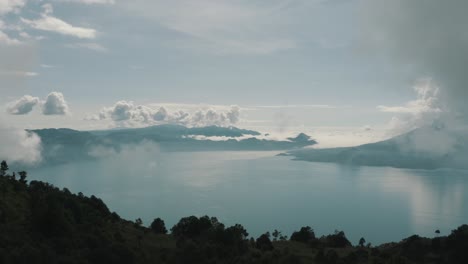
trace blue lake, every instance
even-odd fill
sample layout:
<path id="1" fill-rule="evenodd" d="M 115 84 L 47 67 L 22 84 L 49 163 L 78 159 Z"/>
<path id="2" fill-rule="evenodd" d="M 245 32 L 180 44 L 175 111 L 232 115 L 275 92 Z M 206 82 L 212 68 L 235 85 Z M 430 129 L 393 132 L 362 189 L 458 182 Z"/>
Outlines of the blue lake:
<path id="1" fill-rule="evenodd" d="M 342 229 L 353 244 L 363 237 L 374 244 L 400 240 L 413 234 L 433 237 L 435 229 L 440 229 L 443 234 L 448 234 L 451 230 L 468 221 L 468 171 L 459 171 L 446 169 L 431 171 L 401 169 L 378 167 L 350 167 L 329 163 L 316 163 L 291 160 L 287 157 L 277 157 L 275 152 L 183 152 L 165 153 L 144 149 L 125 154 L 112 155 L 108 158 L 93 162 L 86 162 L 38 168 L 29 172 L 30 178 L 47 181 L 59 187 L 66 187 L 74 192 L 82 192 L 87 195 L 93 194 L 103 199 L 110 209 L 126 219 L 133 220 L 140 217 L 147 226 L 156 217 L 164 218 L 169 229 L 182 217 L 192 215 L 205 215 L 215 216 L 227 225 L 242 223 L 253 236 L 277 229 L 288 235 L 306 225 L 313 227 L 317 235 L 329 234 Z"/>

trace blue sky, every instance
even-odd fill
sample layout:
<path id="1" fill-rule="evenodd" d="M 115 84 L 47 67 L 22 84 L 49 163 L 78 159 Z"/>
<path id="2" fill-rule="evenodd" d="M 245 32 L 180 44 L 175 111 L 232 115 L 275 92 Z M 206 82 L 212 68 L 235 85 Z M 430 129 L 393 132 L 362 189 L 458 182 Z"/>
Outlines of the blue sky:
<path id="1" fill-rule="evenodd" d="M 387 49 L 378 50 L 369 36 L 380 36 L 382 32 L 395 32 L 386 25 L 373 27 L 375 21 L 387 21 L 376 11 L 383 8 L 400 13 L 398 4 L 388 4 L 384 1 L 352 0 L 274 0 L 270 1 L 224 0 L 131 0 L 0 0 L 0 104 L 5 106 L 0 116 L 4 123 L 17 127 L 70 127 L 78 129 L 92 129 L 119 126 L 141 126 L 167 122 L 181 122 L 187 125 L 211 124 L 230 125 L 259 129 L 265 132 L 292 133 L 303 130 L 326 140 L 349 145 L 380 139 L 413 127 L 413 121 L 421 121 L 420 113 L 438 113 L 436 86 L 431 81 L 430 71 L 410 61 L 394 62 L 384 55 Z M 431 90 L 429 94 L 418 88 L 421 78 L 425 78 L 422 86 Z M 233 113 L 233 106 L 240 108 Z M 437 2 L 431 0 L 428 6 Z"/>

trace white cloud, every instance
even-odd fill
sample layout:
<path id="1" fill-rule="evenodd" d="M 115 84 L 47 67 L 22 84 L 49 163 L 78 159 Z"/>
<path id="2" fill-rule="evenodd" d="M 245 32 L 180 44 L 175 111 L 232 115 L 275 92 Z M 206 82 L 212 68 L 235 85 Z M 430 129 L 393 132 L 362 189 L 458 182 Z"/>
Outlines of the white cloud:
<path id="1" fill-rule="evenodd" d="M 42 113 L 45 115 L 65 115 L 69 113 L 69 108 L 67 103 L 62 93 L 58 92 L 51 92 L 47 97 L 43 105 Z"/>
<path id="2" fill-rule="evenodd" d="M 178 109 L 171 111 L 166 107 L 162 106 L 157 107 L 144 105 L 136 105 L 132 102 L 124 101 L 119 101 L 114 106 L 104 108 L 97 114 L 86 118 L 89 120 L 112 120 L 117 126 L 139 126 L 171 123 L 176 124 L 180 124 L 188 126 L 203 126 L 216 125 L 223 126 L 236 124 L 240 118 L 240 108 L 236 106 L 224 107 L 205 107 L 194 110 Z M 169 107 L 174 108 L 174 105 L 169 105 Z"/>
<path id="3" fill-rule="evenodd" d="M 0 0 L 0 15 L 5 14 L 12 12 L 17 12 L 25 5 L 26 1 L 27 0 Z"/>
<path id="4" fill-rule="evenodd" d="M 430 80 L 420 80 L 413 88 L 417 94 L 417 99 L 409 102 L 402 106 L 378 106 L 378 109 L 383 112 L 396 113 L 407 113 L 411 114 L 430 113 L 438 113 L 442 112 L 442 104 L 440 98 L 440 89 Z"/>
<path id="5" fill-rule="evenodd" d="M 47 3 L 43 5 L 42 6 L 44 14 L 52 14 L 54 10 L 52 5 L 49 3 Z"/>
<path id="6" fill-rule="evenodd" d="M 44 10 L 39 19 L 33 20 L 22 18 L 21 17 L 21 21 L 25 24 L 35 29 L 40 30 L 53 32 L 61 34 L 75 37 L 83 39 L 92 39 L 96 38 L 97 33 L 95 29 L 74 26 L 58 18 L 51 16 L 53 12 L 53 8 L 50 4 L 46 4 L 42 6 Z"/>
<path id="7" fill-rule="evenodd" d="M 18 45 L 22 43 L 20 40 L 13 38 L 10 37 L 5 33 L 0 30 L 0 44 L 2 43 L 8 45 Z"/>
<path id="8" fill-rule="evenodd" d="M 36 105 L 41 105 L 43 115 L 64 115 L 69 114 L 69 107 L 62 93 L 58 92 L 50 92 L 44 101 L 40 100 L 38 97 L 34 97 L 29 95 L 25 95 L 19 99 L 15 101 L 8 103 L 6 108 L 8 113 L 14 115 L 24 115 L 30 113 Z"/>
<path id="9" fill-rule="evenodd" d="M 449 111 L 444 105 L 440 97 L 440 89 L 431 79 L 425 79 L 417 82 L 413 87 L 417 95 L 417 99 L 409 102 L 402 106 L 379 106 L 377 107 L 380 111 L 390 113 L 398 114 L 398 116 L 394 116 L 388 124 L 388 128 L 391 135 L 400 134 L 424 126 L 429 126 L 449 112 Z"/>
<path id="10" fill-rule="evenodd" d="M 2 126 L 3 122 L 0 122 L 0 146 L 2 146 L 0 149 L 0 160 L 6 160 L 9 162 L 20 162 L 28 164 L 35 164 L 41 161 L 41 140 L 36 134 L 25 131 L 25 130 L 7 127 Z"/>
<path id="11" fill-rule="evenodd" d="M 40 99 L 37 97 L 33 97 L 29 95 L 24 96 L 18 100 L 7 105 L 7 112 L 14 115 L 24 115 L 30 113 L 36 105 L 40 103 Z"/>

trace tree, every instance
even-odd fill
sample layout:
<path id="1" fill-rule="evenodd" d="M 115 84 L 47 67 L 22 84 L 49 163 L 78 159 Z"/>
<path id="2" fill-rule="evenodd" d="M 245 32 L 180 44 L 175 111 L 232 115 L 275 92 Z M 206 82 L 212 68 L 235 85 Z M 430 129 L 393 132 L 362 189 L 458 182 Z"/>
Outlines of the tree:
<path id="1" fill-rule="evenodd" d="M 256 240 L 256 248 L 264 251 L 271 250 L 273 250 L 273 245 L 270 239 L 270 233 L 268 232 L 264 234 L 263 234 L 258 238 Z"/>
<path id="2" fill-rule="evenodd" d="M 224 230 L 223 235 L 222 242 L 229 245 L 234 245 L 244 243 L 248 236 L 249 235 L 247 231 L 243 226 L 239 224 L 235 224 L 234 226 L 229 227 Z"/>
<path id="3" fill-rule="evenodd" d="M 313 230 L 310 226 L 306 226 L 301 228 L 300 231 L 297 231 L 292 234 L 290 240 L 299 242 L 304 243 L 308 243 L 312 242 L 316 239 L 315 234 Z"/>
<path id="4" fill-rule="evenodd" d="M 344 232 L 342 231 L 335 230 L 335 232 L 333 235 L 329 235 L 325 237 L 325 243 L 327 247 L 336 248 L 342 248 L 347 247 L 352 245 L 346 237 Z"/>
<path id="5" fill-rule="evenodd" d="M 216 217 L 203 216 L 199 218 L 195 216 L 191 216 L 189 217 L 185 217 L 181 219 L 178 223 L 171 228 L 172 234 L 176 237 L 185 237 L 193 239 L 199 237 L 204 234 L 216 232 L 214 231 L 219 230 L 224 230 L 224 225 L 218 221 Z"/>
<path id="6" fill-rule="evenodd" d="M 364 247 L 364 245 L 366 242 L 366 241 L 362 236 L 359 241 L 359 245 L 360 247 Z"/>
<path id="7" fill-rule="evenodd" d="M 27 172 L 25 171 L 21 171 L 19 172 L 20 178 L 20 182 L 25 183 L 27 183 L 26 179 L 27 177 Z"/>
<path id="8" fill-rule="evenodd" d="M 157 219 L 154 219 L 150 226 L 151 230 L 155 233 L 158 234 L 167 234 L 167 230 L 165 226 L 165 222 L 160 218 L 155 218 Z"/>
<path id="9" fill-rule="evenodd" d="M 137 218 L 135 221 L 136 228 L 137 227 L 141 227 L 143 224 L 143 220 L 142 222 L 141 218 Z"/>
<path id="10" fill-rule="evenodd" d="M 282 235 L 281 232 L 276 229 L 275 229 L 272 234 L 273 238 L 273 241 L 277 241 L 279 237 L 283 236 Z"/>
<path id="11" fill-rule="evenodd" d="M 5 176 L 7 171 L 9 170 L 9 168 L 7 162 L 4 160 L 3 160 L 0 165 L 0 176 Z"/>

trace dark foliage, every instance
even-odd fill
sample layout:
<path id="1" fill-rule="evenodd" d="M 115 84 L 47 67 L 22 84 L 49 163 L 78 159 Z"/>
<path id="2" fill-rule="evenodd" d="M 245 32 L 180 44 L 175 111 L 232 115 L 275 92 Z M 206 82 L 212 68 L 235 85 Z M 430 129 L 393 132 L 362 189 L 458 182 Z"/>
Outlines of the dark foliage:
<path id="1" fill-rule="evenodd" d="M 155 218 L 157 219 L 154 219 L 150 226 L 151 230 L 155 233 L 158 234 L 167 234 L 167 230 L 165 226 L 165 222 L 160 218 Z"/>
<path id="2" fill-rule="evenodd" d="M 245 257 L 248 252 L 248 245 L 247 238 L 248 234 L 244 227 L 238 224 L 227 228 L 214 217 L 203 216 L 199 218 L 195 216 L 182 218 L 175 226 L 171 228 L 172 235 L 177 239 L 178 256 L 184 258 L 179 261 L 188 261 L 192 263 L 206 263 L 207 259 L 215 262 L 221 259 L 235 259 L 241 257 Z"/>
<path id="3" fill-rule="evenodd" d="M 264 251 L 271 250 L 274 248 L 272 243 L 270 239 L 270 234 L 268 233 L 264 233 L 266 234 L 263 234 L 259 237 L 256 240 L 256 248 Z"/>
<path id="4" fill-rule="evenodd" d="M 350 242 L 346 237 L 344 232 L 342 231 L 335 231 L 335 233 L 334 234 L 325 236 L 320 238 L 320 242 L 326 246 L 326 247 L 335 248 L 341 248 L 350 247 L 352 246 Z"/>
<path id="5" fill-rule="evenodd" d="M 299 242 L 304 243 L 316 245 L 318 241 L 315 236 L 315 234 L 312 228 L 308 226 L 300 228 L 300 231 L 297 231 L 292 234 L 290 240 Z"/>

